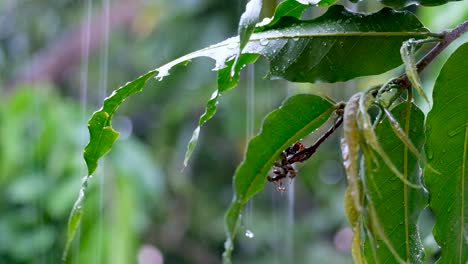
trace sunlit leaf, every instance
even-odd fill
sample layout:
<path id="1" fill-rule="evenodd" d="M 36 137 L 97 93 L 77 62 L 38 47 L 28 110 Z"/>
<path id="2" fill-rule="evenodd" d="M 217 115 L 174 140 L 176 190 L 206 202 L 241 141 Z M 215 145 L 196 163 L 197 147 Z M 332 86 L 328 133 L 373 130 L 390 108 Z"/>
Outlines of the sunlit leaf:
<path id="1" fill-rule="evenodd" d="M 301 94 L 292 97 L 285 101 L 280 108 L 270 113 L 264 120 L 261 132 L 256 136 L 250 140 L 244 159 L 237 169 L 234 176 L 234 197 L 225 219 L 226 224 L 227 236 L 226 246 L 224 256 L 226 262 L 230 261 L 230 256 L 233 249 L 233 242 L 240 218 L 240 213 L 245 203 L 253 196 L 264 188 L 267 173 L 279 157 L 280 153 L 289 146 L 303 137 L 309 134 L 326 122 L 336 107 L 328 101 L 318 96 L 306 94 Z"/>
<path id="2" fill-rule="evenodd" d="M 366 258 L 369 262 L 370 255 L 377 259 L 375 263 L 394 263 L 398 262 L 411 263 L 421 263 L 423 258 L 423 250 L 417 226 L 418 216 L 427 203 L 423 189 L 412 188 L 400 180 L 392 169 L 378 156 L 378 165 L 367 161 L 365 173 L 366 194 L 373 208 L 375 215 L 368 215 L 379 220 L 372 220 L 381 227 L 374 226 L 374 230 L 381 229 L 379 233 L 374 233 L 375 250 L 377 254 L 371 252 L 370 247 L 366 247 Z M 401 172 L 407 181 L 420 184 L 421 180 L 417 158 L 394 132 L 390 120 L 387 118 L 377 125 L 375 132 L 381 147 L 397 170 Z M 402 129 L 417 149 L 421 150 L 424 137 L 423 129 L 424 117 L 423 113 L 412 103 L 405 102 L 400 104 L 392 110 L 392 114 L 398 123 L 402 124 Z M 386 237 L 387 242 L 383 241 L 382 234 Z"/>
<path id="3" fill-rule="evenodd" d="M 429 164 L 437 170 L 440 174 L 435 173 L 429 169 L 425 169 L 425 182 L 431 195 L 430 206 L 436 217 L 436 221 L 433 231 L 434 237 L 441 248 L 441 257 L 437 263 L 455 263 L 459 264 L 468 262 L 468 158 L 468 113 L 467 109 L 468 95 L 468 43 L 465 43 L 454 52 L 443 67 L 436 81 L 433 92 L 433 106 L 427 117 L 426 143 L 425 148 Z"/>

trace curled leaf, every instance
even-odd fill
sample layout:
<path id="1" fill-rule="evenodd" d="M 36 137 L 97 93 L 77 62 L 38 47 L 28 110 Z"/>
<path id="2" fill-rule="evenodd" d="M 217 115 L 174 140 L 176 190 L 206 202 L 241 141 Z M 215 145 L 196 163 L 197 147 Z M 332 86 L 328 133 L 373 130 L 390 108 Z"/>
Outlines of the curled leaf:
<path id="1" fill-rule="evenodd" d="M 415 39 L 411 39 L 402 43 L 400 51 L 403 62 L 404 62 L 406 74 L 411 83 L 413 88 L 421 95 L 428 104 L 430 103 L 429 99 L 424 90 L 421 84 L 421 80 L 417 71 L 415 59 L 414 55 L 416 48 Z"/>
<path id="2" fill-rule="evenodd" d="M 407 180 L 394 164 L 382 148 L 376 135 L 373 127 L 371 119 L 367 111 L 369 107 L 373 101 L 373 95 L 369 94 L 360 97 L 359 108 L 360 110 L 358 116 L 359 125 L 364 137 L 367 144 L 381 157 L 384 162 L 402 182 L 413 188 L 422 188 L 421 184 L 415 184 Z"/>
<path id="3" fill-rule="evenodd" d="M 425 157 L 420 153 L 411 141 L 408 136 L 395 118 L 392 114 L 387 108 L 383 108 L 384 110 L 385 115 L 386 115 L 390 122 L 389 122 L 391 127 L 394 132 L 398 137 L 408 148 L 417 158 L 417 159 L 421 161 L 423 165 L 437 173 L 438 173 L 427 161 Z"/>

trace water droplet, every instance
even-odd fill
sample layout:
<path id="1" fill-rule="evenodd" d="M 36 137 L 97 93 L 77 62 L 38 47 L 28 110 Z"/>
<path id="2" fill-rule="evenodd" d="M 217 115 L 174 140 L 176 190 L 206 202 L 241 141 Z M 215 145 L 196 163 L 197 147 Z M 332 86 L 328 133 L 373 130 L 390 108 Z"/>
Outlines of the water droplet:
<path id="1" fill-rule="evenodd" d="M 245 232 L 245 236 L 248 238 L 254 238 L 255 236 L 255 234 L 249 229 L 248 228 Z"/>
<path id="2" fill-rule="evenodd" d="M 277 186 L 277 191 L 281 193 L 284 193 L 286 191 L 286 187 L 284 186 Z"/>
<path id="3" fill-rule="evenodd" d="M 261 45 L 265 46 L 266 45 L 269 43 L 269 40 L 265 38 L 266 39 L 260 39 L 260 41 L 259 41 Z"/>
<path id="4" fill-rule="evenodd" d="M 446 149 L 443 149 L 442 152 L 445 153 L 446 153 Z"/>
<path id="5" fill-rule="evenodd" d="M 428 149 L 427 152 L 428 159 L 431 160 L 433 159 L 433 154 L 434 154 L 432 150 L 430 149 Z"/>
<path id="6" fill-rule="evenodd" d="M 296 37 L 292 39 L 295 41 L 298 41 L 299 39 L 300 38 Z"/>

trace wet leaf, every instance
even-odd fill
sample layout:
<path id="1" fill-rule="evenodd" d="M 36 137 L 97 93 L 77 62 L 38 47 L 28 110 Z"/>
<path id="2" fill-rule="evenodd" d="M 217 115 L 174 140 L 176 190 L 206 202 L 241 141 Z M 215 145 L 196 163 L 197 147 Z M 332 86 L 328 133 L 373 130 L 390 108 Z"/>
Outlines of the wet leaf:
<path id="1" fill-rule="evenodd" d="M 117 131 L 114 130 L 111 125 L 112 117 L 117 109 L 126 98 L 135 93 L 141 91 L 148 80 L 155 75 L 156 71 L 151 71 L 126 84 L 114 92 L 104 100 L 103 107 L 94 113 L 88 123 L 88 127 L 90 135 L 90 140 L 84 150 L 84 156 L 88 169 L 88 175 L 91 175 L 96 169 L 98 160 L 110 150 L 118 135 Z"/>
<path id="2" fill-rule="evenodd" d="M 266 26 L 270 27 L 273 26 L 283 17 L 292 17 L 300 19 L 303 12 L 308 8 L 314 5 L 329 6 L 336 2 L 335 0 L 285 0 L 278 4 L 275 10 L 274 16 L 271 18 L 266 18 L 256 26 L 260 30 Z"/>
<path id="3" fill-rule="evenodd" d="M 238 33 L 240 38 L 239 53 L 240 54 L 247 43 L 248 43 L 249 39 L 255 28 L 255 26 L 259 19 L 261 11 L 262 5 L 262 0 L 251 0 L 247 3 L 245 12 L 241 16 L 239 23 Z"/>
<path id="4" fill-rule="evenodd" d="M 413 38 L 409 40 L 404 42 L 402 45 L 400 50 L 401 56 L 405 66 L 405 71 L 407 76 L 410 81 L 412 86 L 424 99 L 428 104 L 430 103 L 429 99 L 424 91 L 423 87 L 422 87 L 420 78 L 416 68 L 416 64 L 414 55 L 416 48 Z"/>
<path id="5" fill-rule="evenodd" d="M 365 255 L 369 262 L 371 258 L 377 258 L 376 263 L 421 263 L 423 258 L 423 250 L 417 226 L 418 216 L 427 203 L 424 190 L 412 188 L 400 180 L 395 174 L 394 170 L 383 161 L 382 157 L 378 156 L 378 164 L 371 162 L 366 163 L 365 177 L 367 198 L 373 207 L 373 215 L 369 214 L 373 223 L 375 250 L 377 254 L 373 254 L 370 247 L 366 247 Z M 419 172 L 418 159 L 393 131 L 390 121 L 386 118 L 375 128 L 375 133 L 382 149 L 395 167 L 407 181 L 420 184 L 421 176 Z M 397 122 L 401 124 L 404 132 L 415 145 L 419 152 L 422 147 L 424 136 L 424 115 L 413 103 L 403 102 L 391 111 Z M 385 236 L 385 241 L 381 236 Z"/>
<path id="6" fill-rule="evenodd" d="M 343 81 L 365 75 L 379 74 L 402 64 L 399 52 L 402 42 L 410 38 L 418 39 L 427 37 L 432 35 L 417 19 L 412 13 L 401 11 L 396 11 L 386 8 L 376 13 L 368 14 L 353 13 L 340 6 L 336 5 L 330 7 L 324 15 L 316 19 L 310 20 L 300 20 L 294 17 L 283 17 L 273 26 L 258 27 L 243 50 L 243 54 L 258 54 L 267 58 L 270 62 L 270 71 L 268 76 L 273 79 L 280 78 L 300 82 L 308 82 L 323 81 L 332 82 Z M 158 68 L 160 79 L 169 74 L 171 68 L 182 63 L 186 63 L 194 58 L 204 56 L 213 58 L 216 62 L 215 71 L 227 67 L 226 62 L 234 58 L 237 53 L 239 44 L 239 37 L 234 37 L 201 50 L 183 56 Z"/>
<path id="7" fill-rule="evenodd" d="M 273 164 L 279 157 L 280 153 L 289 146 L 303 137 L 311 133 L 325 122 L 336 108 L 334 105 L 327 100 L 315 95 L 305 94 L 300 94 L 292 97 L 285 101 L 281 107 L 267 115 L 263 123 L 262 129 L 259 134 L 251 139 L 248 145 L 244 159 L 237 169 L 234 176 L 234 197 L 230 207 L 225 217 L 227 237 L 226 246 L 224 257 L 225 261 L 229 261 L 231 253 L 233 249 L 233 242 L 240 218 L 240 213 L 244 205 L 253 196 L 263 189 L 266 180 L 266 176 Z"/>
<path id="8" fill-rule="evenodd" d="M 259 20 L 262 6 L 262 0 L 251 0 L 247 3 L 245 12 L 241 16 L 239 23 L 238 31 L 239 39 L 239 47 L 238 52 L 234 60 L 234 62 L 231 68 L 230 77 L 234 76 L 238 70 L 236 68 L 239 58 L 245 46 L 248 42 L 250 37 L 253 32 L 258 21 Z"/>
<path id="9" fill-rule="evenodd" d="M 392 170 L 396 177 L 397 177 L 405 184 L 413 188 L 420 188 L 423 187 L 419 184 L 414 183 L 404 176 L 403 174 L 393 162 L 386 152 L 384 148 L 382 148 L 381 143 L 376 134 L 373 127 L 371 119 L 367 111 L 369 107 L 373 101 L 373 97 L 370 93 L 366 95 L 363 95 L 360 99 L 359 107 L 360 109 L 358 116 L 358 122 L 364 138 L 366 143 L 375 151 L 388 168 Z"/>
<path id="10" fill-rule="evenodd" d="M 441 174 L 438 174 L 428 169 L 424 169 L 425 177 L 425 182 L 431 195 L 430 206 L 436 217 L 436 221 L 433 231 L 434 237 L 441 248 L 441 256 L 437 263 L 455 263 L 459 264 L 468 262 L 468 166 L 468 113 L 467 109 L 468 95 L 468 43 L 465 43 L 454 52 L 443 67 L 436 81 L 433 92 L 433 106 L 427 117 L 426 143 L 425 148 L 429 163 L 433 167 Z"/>
<path id="11" fill-rule="evenodd" d="M 384 5 L 396 8 L 401 8 L 406 6 L 413 5 L 432 6 L 436 6 L 445 4 L 451 1 L 461 1 L 459 0 L 378 0 Z"/>
<path id="12" fill-rule="evenodd" d="M 349 99 L 344 109 L 343 132 L 343 136 L 341 144 L 341 148 L 343 163 L 346 173 L 348 186 L 345 193 L 344 202 L 345 212 L 349 222 L 353 231 L 353 236 L 351 252 L 355 263 L 363 263 L 361 248 L 362 243 L 361 238 L 361 227 L 362 205 L 361 196 L 362 198 L 362 190 L 358 171 L 359 167 L 359 162 L 358 162 L 360 146 L 360 136 L 357 124 L 357 114 L 359 111 L 359 103 L 362 93 L 357 93 Z"/>
<path id="13" fill-rule="evenodd" d="M 221 94 L 226 91 L 236 86 L 239 80 L 239 76 L 240 70 L 248 64 L 252 63 L 256 61 L 259 55 L 253 54 L 246 54 L 238 58 L 237 65 L 233 66 L 234 60 L 227 61 L 227 67 L 223 68 L 218 71 L 218 88 L 213 93 L 210 99 L 207 103 L 205 111 L 199 119 L 199 123 L 196 129 L 193 131 L 192 136 L 188 144 L 184 160 L 184 166 L 187 166 L 189 160 L 198 142 L 199 135 L 201 127 L 202 126 L 215 115 Z M 230 75 L 232 74 L 231 67 L 235 68 L 234 75 Z"/>
<path id="14" fill-rule="evenodd" d="M 85 148 L 83 155 L 88 168 L 88 174 L 84 179 L 77 199 L 70 214 L 67 230 L 67 239 L 65 249 L 62 257 L 66 259 L 68 250 L 74 238 L 76 231 L 80 224 L 83 212 L 83 206 L 88 178 L 93 174 L 97 167 L 99 159 L 109 151 L 119 134 L 111 126 L 112 117 L 117 109 L 126 98 L 135 93 L 141 91 L 148 80 L 156 74 L 156 71 L 151 71 L 126 84 L 114 92 L 104 100 L 103 107 L 94 113 L 88 123 L 90 138 L 89 142 Z"/>
<path id="15" fill-rule="evenodd" d="M 389 121 L 389 123 L 392 129 L 396 135 L 405 145 L 409 150 L 422 164 L 423 165 L 435 171 L 428 163 L 426 159 L 419 151 L 411 141 L 405 131 L 390 111 L 386 108 L 384 108 L 384 112 Z"/>

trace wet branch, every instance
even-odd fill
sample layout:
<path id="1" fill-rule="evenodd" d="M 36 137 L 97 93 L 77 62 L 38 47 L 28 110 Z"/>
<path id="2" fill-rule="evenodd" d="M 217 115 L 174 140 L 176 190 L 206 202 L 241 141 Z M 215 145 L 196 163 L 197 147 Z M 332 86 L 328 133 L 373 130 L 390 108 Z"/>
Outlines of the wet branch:
<path id="1" fill-rule="evenodd" d="M 340 116 L 336 122 L 325 133 L 321 135 L 319 139 L 311 146 L 295 154 L 290 158 L 288 158 L 288 164 L 292 164 L 296 162 L 302 162 L 308 159 L 315 153 L 317 149 L 327 138 L 331 136 L 342 123 L 343 121 L 343 116 Z"/>
<path id="2" fill-rule="evenodd" d="M 453 29 L 448 31 L 441 33 L 442 40 L 430 51 L 422 58 L 416 63 L 416 68 L 418 73 L 422 72 L 438 55 L 454 41 L 468 31 L 468 21 L 465 21 Z M 338 127 L 342 124 L 343 120 L 343 116 L 340 116 L 330 129 L 323 134 L 321 136 L 313 145 L 295 154 L 291 157 L 286 160 L 290 164 L 297 162 L 302 162 L 310 158 L 316 151 L 321 144 L 336 131 Z M 408 78 L 406 74 L 404 74 L 389 83 L 390 84 L 397 84 L 401 88 L 406 89 L 410 87 L 411 83 Z M 375 97 L 378 93 L 378 89 L 375 89 L 372 93 Z"/>
<path id="3" fill-rule="evenodd" d="M 468 21 L 464 21 L 464 22 L 458 25 L 458 26 L 451 30 L 441 33 L 442 39 L 437 45 L 422 58 L 416 63 L 416 68 L 418 73 L 422 72 L 426 67 L 428 65 L 446 48 L 454 41 L 468 31 Z M 398 84 L 401 88 L 406 89 L 410 87 L 411 83 L 408 78 L 406 74 L 403 74 L 392 83 Z"/>

